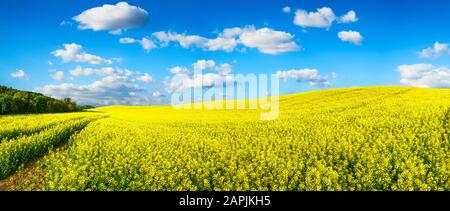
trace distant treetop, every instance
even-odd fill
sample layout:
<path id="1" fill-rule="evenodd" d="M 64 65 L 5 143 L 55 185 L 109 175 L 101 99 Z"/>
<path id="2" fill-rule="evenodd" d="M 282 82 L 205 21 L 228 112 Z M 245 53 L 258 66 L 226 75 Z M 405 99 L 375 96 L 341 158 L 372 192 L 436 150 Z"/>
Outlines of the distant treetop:
<path id="1" fill-rule="evenodd" d="M 0 114 L 20 114 L 43 113 L 51 113 L 74 112 L 81 111 L 85 109 L 94 108 L 91 106 L 79 106 L 69 98 L 65 98 L 64 100 L 60 100 L 49 97 L 39 93 L 18 90 L 4 86 L 0 86 Z"/>

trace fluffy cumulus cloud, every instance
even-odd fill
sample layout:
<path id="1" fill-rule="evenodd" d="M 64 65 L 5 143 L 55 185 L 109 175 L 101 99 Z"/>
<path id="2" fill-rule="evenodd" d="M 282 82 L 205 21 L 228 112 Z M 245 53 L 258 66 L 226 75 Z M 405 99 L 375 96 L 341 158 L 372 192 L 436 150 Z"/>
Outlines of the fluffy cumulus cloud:
<path id="1" fill-rule="evenodd" d="M 142 48 L 148 52 L 149 52 L 153 49 L 157 47 L 153 41 L 147 38 L 143 38 L 139 40 L 137 40 L 133 38 L 126 37 L 124 38 L 120 38 L 119 41 L 122 44 L 129 44 L 138 43 Z"/>
<path id="2" fill-rule="evenodd" d="M 143 49 L 145 49 L 148 53 L 151 49 L 156 48 L 156 45 L 153 43 L 154 42 L 146 38 L 144 38 L 139 42 Z"/>
<path id="3" fill-rule="evenodd" d="M 344 42 L 348 42 L 353 44 L 358 45 L 362 44 L 363 38 L 363 37 L 360 33 L 356 31 L 350 31 L 352 30 L 348 31 L 342 31 L 338 33 L 338 38 Z"/>
<path id="4" fill-rule="evenodd" d="M 148 12 L 143 9 L 136 6 L 129 5 L 127 2 L 120 2 L 115 5 L 106 4 L 102 6 L 89 9 L 74 17 L 73 19 L 79 23 L 78 29 L 91 29 L 95 31 L 101 31 L 103 30 L 108 31 L 113 34 L 120 34 L 125 30 L 140 27 L 144 25 L 148 22 L 149 16 Z"/>
<path id="5" fill-rule="evenodd" d="M 134 80 L 141 82 L 148 83 L 152 83 L 153 81 L 153 77 L 151 76 L 147 73 L 146 73 L 142 75 L 135 78 L 137 79 Z"/>
<path id="6" fill-rule="evenodd" d="M 357 22 L 358 20 L 358 18 L 355 11 L 354 10 L 350 10 L 350 11 L 345 14 L 346 15 L 341 16 L 338 20 L 338 22 L 342 23 L 346 23 Z"/>
<path id="7" fill-rule="evenodd" d="M 132 105 L 146 105 L 153 102 L 152 93 L 147 91 L 142 85 L 146 83 L 153 83 L 153 77 L 147 73 L 125 69 L 117 67 L 107 67 L 95 68 L 78 66 L 68 72 L 74 81 L 78 77 L 91 77 L 96 76 L 95 80 L 91 83 L 87 84 L 77 84 L 73 83 L 51 84 L 38 88 L 38 91 L 51 96 L 59 98 L 70 97 L 80 104 L 99 105 L 113 105 L 117 104 Z M 61 80 L 64 76 L 64 72 L 53 72 L 52 77 L 56 80 Z"/>
<path id="8" fill-rule="evenodd" d="M 350 10 L 345 14 L 339 17 L 337 17 L 331 8 L 327 7 L 323 7 L 318 9 L 315 11 L 308 11 L 301 9 L 297 10 L 295 14 L 294 20 L 294 24 L 300 26 L 304 28 L 310 27 L 323 28 L 330 28 L 335 21 L 339 23 L 346 23 L 357 22 L 358 20 L 355 10 Z"/>
<path id="9" fill-rule="evenodd" d="M 194 71 L 213 70 L 216 71 L 222 75 L 227 75 L 231 73 L 232 73 L 232 65 L 228 64 L 229 63 L 219 64 L 221 65 L 217 64 L 214 60 L 198 60 L 198 61 L 192 64 Z"/>
<path id="10" fill-rule="evenodd" d="M 412 64 L 410 65 L 401 65 L 397 67 L 397 70 L 400 74 L 401 80 L 399 81 L 403 84 L 411 86 L 422 87 L 426 88 L 430 87 L 445 88 L 450 88 L 450 69 L 446 67 L 442 67 L 438 68 L 435 67 L 431 64 Z"/>
<path id="11" fill-rule="evenodd" d="M 328 76 L 324 76 L 320 75 L 318 70 L 316 69 L 293 69 L 284 71 L 279 71 L 275 74 L 280 78 L 286 81 L 290 79 L 294 79 L 298 82 L 308 82 L 310 86 L 330 86 L 333 84 L 329 81 L 330 77 L 332 79 L 337 77 L 336 73 L 332 73 L 332 74 Z"/>
<path id="12" fill-rule="evenodd" d="M 182 91 L 188 89 L 208 88 L 219 87 L 229 85 L 234 83 L 235 81 L 234 77 L 230 75 L 223 75 L 211 73 L 206 73 L 204 74 L 195 74 L 191 76 L 185 75 L 177 75 L 173 77 L 170 81 L 166 82 L 166 90 L 170 93 Z"/>
<path id="13" fill-rule="evenodd" d="M 294 36 L 288 33 L 279 31 L 275 31 L 268 28 L 264 28 L 257 30 L 248 30 L 240 35 L 240 40 L 243 45 L 253 48 L 257 48 L 260 52 L 268 54 L 272 54 L 274 55 L 286 52 L 296 51 L 300 50 L 299 46 L 293 41 Z"/>
<path id="14" fill-rule="evenodd" d="M 188 68 L 179 66 L 175 66 L 175 67 L 170 68 L 170 72 L 173 74 L 191 74 L 190 70 Z"/>
<path id="15" fill-rule="evenodd" d="M 282 7 L 282 11 L 285 13 L 290 13 L 291 11 L 291 7 L 287 6 L 283 8 Z"/>
<path id="16" fill-rule="evenodd" d="M 294 19 L 294 24 L 305 28 L 307 27 L 328 28 L 329 28 L 336 19 L 336 16 L 331 8 L 327 7 L 323 7 L 318 9 L 317 10 L 317 11 L 308 12 L 308 11 L 300 9 L 296 11 Z"/>
<path id="17" fill-rule="evenodd" d="M 28 80 L 28 77 L 24 70 L 20 69 L 21 70 L 18 70 L 14 72 L 13 71 L 10 75 L 11 77 L 25 80 Z"/>
<path id="18" fill-rule="evenodd" d="M 195 71 L 201 71 L 207 69 L 211 69 L 215 67 L 216 65 L 215 61 L 213 60 L 199 60 L 193 64 L 192 65 Z"/>
<path id="19" fill-rule="evenodd" d="M 80 66 L 77 66 L 77 67 L 69 71 L 70 75 L 75 76 L 73 77 L 89 76 L 93 76 L 98 75 L 96 76 L 109 75 L 114 75 L 131 76 L 136 75 L 139 73 L 138 72 L 126 69 L 124 69 L 116 67 L 111 67 L 93 68 L 87 67 L 89 68 L 84 68 Z"/>
<path id="20" fill-rule="evenodd" d="M 127 76 L 110 75 L 112 76 L 107 76 L 101 79 L 85 85 L 78 85 L 71 83 L 66 83 L 54 85 L 46 85 L 37 89 L 40 92 L 58 98 L 70 97 L 77 102 L 81 104 L 98 105 L 116 105 L 120 104 L 127 105 L 143 105 L 148 104 L 151 100 L 143 87 L 132 83 L 132 82 Z"/>
<path id="21" fill-rule="evenodd" d="M 217 51 L 221 50 L 226 52 L 230 52 L 234 51 L 238 44 L 239 44 L 237 39 L 233 38 L 221 37 L 216 37 L 218 38 L 206 40 L 208 41 L 207 42 L 203 44 L 204 49 L 206 49 L 210 51 Z"/>
<path id="22" fill-rule="evenodd" d="M 166 90 L 170 93 L 181 91 L 188 89 L 207 88 L 217 87 L 229 85 L 235 82 L 234 76 L 230 75 L 232 72 L 232 67 L 229 63 L 218 64 L 213 60 L 199 60 L 191 65 L 195 71 L 192 71 L 185 67 L 178 66 L 171 68 L 171 72 L 175 75 L 165 82 L 165 86 Z M 198 72 L 200 71 L 211 71 L 206 73 Z"/>
<path id="23" fill-rule="evenodd" d="M 63 80 L 65 75 L 63 71 L 57 71 L 55 72 L 51 75 L 52 79 L 56 80 L 58 81 Z"/>
<path id="24" fill-rule="evenodd" d="M 295 39 L 294 35 L 282 31 L 278 31 L 268 28 L 257 29 L 253 26 L 247 26 L 242 28 L 238 27 L 225 29 L 214 38 L 207 38 L 196 35 L 190 35 L 183 33 L 182 34 L 170 31 L 166 32 L 162 31 L 153 33 L 152 37 L 156 40 L 160 47 L 167 47 L 172 41 L 184 48 L 199 48 L 208 51 L 219 51 L 231 52 L 237 49 L 239 45 L 250 48 L 256 48 L 262 53 L 275 55 L 288 52 L 297 51 L 301 49 L 294 40 Z"/>
<path id="25" fill-rule="evenodd" d="M 134 71 L 117 67 L 111 67 L 93 68 L 89 68 L 91 67 L 84 68 L 80 66 L 77 66 L 77 67 L 69 71 L 70 75 L 74 77 L 91 76 L 105 76 L 107 75 L 114 76 L 135 77 L 134 81 L 149 83 L 153 82 L 153 77 L 151 76 L 147 73 L 143 73 L 143 74 L 137 71 Z"/>
<path id="26" fill-rule="evenodd" d="M 219 72 L 219 73 L 223 75 L 227 75 L 231 73 L 232 71 L 232 65 L 225 63 L 226 64 L 222 64 L 215 67 L 215 70 Z"/>
<path id="27" fill-rule="evenodd" d="M 163 47 L 168 46 L 170 42 L 177 42 L 181 47 L 185 48 L 196 47 L 200 48 L 205 45 L 208 41 L 208 39 L 200 36 L 195 35 L 191 35 L 181 34 L 174 32 L 156 32 L 152 35 L 161 43 L 159 44 Z"/>
<path id="28" fill-rule="evenodd" d="M 445 43 L 435 42 L 434 46 L 429 48 L 423 49 L 423 50 L 419 52 L 419 56 L 423 58 L 438 57 L 445 54 L 450 54 L 449 44 Z"/>
<path id="29" fill-rule="evenodd" d="M 112 64 L 113 60 L 118 61 L 122 59 L 118 58 L 112 59 L 114 60 L 107 59 L 85 52 L 82 46 L 78 44 L 74 43 L 70 43 L 72 44 L 65 44 L 63 45 L 63 49 L 58 49 L 52 52 L 51 54 L 56 57 L 60 58 L 65 62 L 72 62 L 87 63 L 99 65 L 100 64 Z"/>

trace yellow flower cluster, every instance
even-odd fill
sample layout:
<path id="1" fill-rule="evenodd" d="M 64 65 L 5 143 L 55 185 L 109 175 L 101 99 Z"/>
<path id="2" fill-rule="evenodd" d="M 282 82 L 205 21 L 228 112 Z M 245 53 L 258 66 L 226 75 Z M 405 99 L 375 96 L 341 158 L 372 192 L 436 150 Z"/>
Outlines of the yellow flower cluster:
<path id="1" fill-rule="evenodd" d="M 0 118 L 0 143 L 20 136 L 29 135 L 42 131 L 56 125 L 70 120 L 79 119 L 87 115 L 84 113 L 72 113 L 70 114 L 57 114 L 23 115 L 16 115 L 4 116 Z"/>
<path id="2" fill-rule="evenodd" d="M 106 113 L 109 117 L 90 122 L 80 133 L 73 135 L 66 148 L 52 151 L 41 160 L 39 168 L 46 175 L 34 178 L 36 188 L 42 190 L 336 190 L 450 190 L 450 90 L 440 89 L 422 89 L 403 87 L 371 87 L 366 88 L 336 89 L 284 96 L 280 98 L 280 118 L 273 121 L 260 121 L 258 110 L 174 110 L 168 106 L 144 107 L 109 107 L 96 109 L 100 113 Z M 51 134 L 43 134 L 41 139 L 46 140 Z M 27 156 L 28 150 L 16 156 Z M 0 149 L 0 160 L 5 156 Z M 71 128 L 68 123 L 65 128 Z"/>
<path id="3" fill-rule="evenodd" d="M 9 139 L 5 138 L 0 144 L 0 179 L 5 178 L 17 169 L 18 167 L 44 155 L 47 151 L 67 140 L 76 132 L 79 131 L 92 121 L 98 118 L 96 116 L 80 118 L 75 114 L 59 116 L 60 121 L 55 121 L 55 118 L 48 118 L 44 114 L 41 119 L 34 117 L 26 118 L 18 116 L 18 119 L 22 119 L 6 126 L 11 126 L 11 133 L 18 137 L 14 139 Z M 25 134 L 32 133 L 24 136 L 22 132 L 17 132 L 16 126 L 21 123 L 24 125 Z M 37 130 L 30 129 L 30 125 L 36 126 Z M 49 120 L 47 122 L 42 122 L 38 120 Z M 2 130 L 7 131 L 7 127 L 3 127 Z M 9 118 L 7 117 L 1 120 L 2 122 Z M 30 123 L 33 119 L 38 121 Z"/>

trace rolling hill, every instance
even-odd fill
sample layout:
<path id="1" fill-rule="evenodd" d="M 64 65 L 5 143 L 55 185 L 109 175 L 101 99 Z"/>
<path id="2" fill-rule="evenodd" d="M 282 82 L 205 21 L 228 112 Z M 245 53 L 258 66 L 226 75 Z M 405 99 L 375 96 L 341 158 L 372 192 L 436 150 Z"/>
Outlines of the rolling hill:
<path id="1" fill-rule="evenodd" d="M 15 190 L 450 190 L 450 89 L 426 89 L 406 87 L 362 87 L 358 88 L 333 89 L 281 96 L 279 116 L 276 120 L 268 121 L 259 120 L 262 110 L 209 110 L 205 109 L 189 110 L 176 110 L 169 106 L 157 106 L 137 107 L 117 106 L 97 108 L 85 113 L 0 117 L 3 139 L 0 145 L 0 178 L 7 178 L 0 184 L 0 188 Z M 34 163 L 22 169 L 18 167 L 29 162 Z"/>

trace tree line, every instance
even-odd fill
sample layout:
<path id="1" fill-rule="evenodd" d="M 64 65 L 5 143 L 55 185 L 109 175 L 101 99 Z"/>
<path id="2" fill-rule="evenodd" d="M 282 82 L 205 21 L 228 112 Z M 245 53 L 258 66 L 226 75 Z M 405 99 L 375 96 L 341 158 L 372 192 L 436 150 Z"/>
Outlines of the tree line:
<path id="1" fill-rule="evenodd" d="M 25 91 L 18 90 L 0 85 L 0 114 L 21 114 L 44 113 L 53 113 L 74 112 L 81 111 L 85 109 L 94 108 L 91 106 L 79 106 L 69 98 L 66 98 L 62 100 L 58 100 L 44 95 L 43 94 Z"/>

